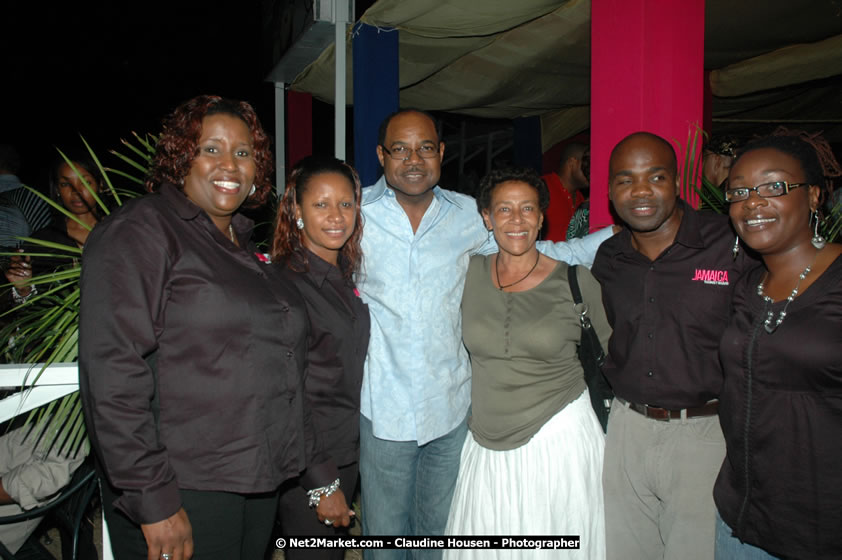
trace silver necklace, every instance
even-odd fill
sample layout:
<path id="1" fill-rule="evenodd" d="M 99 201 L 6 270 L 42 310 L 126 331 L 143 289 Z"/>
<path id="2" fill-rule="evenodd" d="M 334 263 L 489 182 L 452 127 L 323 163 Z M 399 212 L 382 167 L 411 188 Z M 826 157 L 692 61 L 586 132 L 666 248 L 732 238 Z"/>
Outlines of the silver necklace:
<path id="1" fill-rule="evenodd" d="M 506 288 L 513 286 L 521 282 L 531 275 L 537 266 L 540 258 L 540 252 L 536 252 L 537 256 L 536 260 L 532 267 L 527 274 L 518 280 L 512 283 L 506 285 L 502 285 L 500 281 L 499 270 L 499 254 L 495 261 L 495 272 L 499 288 L 501 291 Z"/>
<path id="2" fill-rule="evenodd" d="M 235 236 L 232 224 L 230 222 L 228 228 L 230 238 L 232 243 L 236 245 Z"/>
<path id="3" fill-rule="evenodd" d="M 769 309 L 767 316 L 764 322 L 764 328 L 771 335 L 782 323 L 786 316 L 788 307 L 798 294 L 801 282 L 810 273 L 811 269 L 815 262 L 818 252 L 818 250 L 810 265 L 808 265 L 800 275 L 793 290 L 787 298 L 786 303 L 776 319 L 773 323 L 774 315 L 771 306 L 773 302 L 772 298 L 764 293 L 764 285 L 768 272 L 764 274 L 763 278 L 757 287 L 757 295 L 761 297 Z"/>

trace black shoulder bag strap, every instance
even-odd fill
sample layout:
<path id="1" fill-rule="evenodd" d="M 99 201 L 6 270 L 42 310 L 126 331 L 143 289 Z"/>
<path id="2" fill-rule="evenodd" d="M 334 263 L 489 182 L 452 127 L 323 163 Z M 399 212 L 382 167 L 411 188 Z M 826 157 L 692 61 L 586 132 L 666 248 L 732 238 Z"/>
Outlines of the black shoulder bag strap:
<path id="1" fill-rule="evenodd" d="M 595 331 L 587 314 L 588 306 L 583 301 L 577 278 L 576 265 L 569 265 L 568 270 L 568 280 L 574 303 L 575 312 L 579 317 L 580 324 L 582 331 L 580 342 L 577 349 L 578 356 L 583 367 L 585 380 L 588 387 L 592 406 L 604 431 L 606 431 L 609 412 L 613 396 L 613 392 L 601 369 L 605 359 L 605 354 Z"/>

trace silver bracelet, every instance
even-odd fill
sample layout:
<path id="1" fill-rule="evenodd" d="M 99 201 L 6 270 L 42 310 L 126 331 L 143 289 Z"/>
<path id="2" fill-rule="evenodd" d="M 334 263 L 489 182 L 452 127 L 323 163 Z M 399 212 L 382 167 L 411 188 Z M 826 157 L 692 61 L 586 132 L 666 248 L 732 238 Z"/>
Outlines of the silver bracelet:
<path id="1" fill-rule="evenodd" d="M 13 286 L 11 290 L 12 296 L 13 301 L 18 304 L 24 303 L 31 297 L 37 294 L 37 289 L 35 285 L 31 285 L 31 291 L 26 296 L 22 296 L 17 290 L 16 287 Z"/>
<path id="2" fill-rule="evenodd" d="M 317 507 L 319 504 L 322 496 L 329 497 L 339 489 L 340 485 L 340 481 L 338 477 L 337 479 L 327 486 L 316 488 L 308 491 L 307 494 L 309 498 L 309 502 L 308 503 L 309 507 Z"/>

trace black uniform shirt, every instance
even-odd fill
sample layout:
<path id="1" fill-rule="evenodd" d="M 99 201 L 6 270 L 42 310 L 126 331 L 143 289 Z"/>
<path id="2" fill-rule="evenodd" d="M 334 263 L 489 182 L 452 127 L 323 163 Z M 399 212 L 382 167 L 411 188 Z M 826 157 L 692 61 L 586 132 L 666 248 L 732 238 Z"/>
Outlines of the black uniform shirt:
<path id="1" fill-rule="evenodd" d="M 80 386 L 89 433 L 112 485 L 123 493 L 116 503 L 137 523 L 152 523 L 174 514 L 180 507 L 179 489 L 251 493 L 271 491 L 303 470 L 316 448 L 302 398 L 308 324 L 305 306 L 294 284 L 256 256 L 253 246 L 240 248 L 218 229 L 205 213 L 172 185 L 163 185 L 161 192 L 130 202 L 95 227 L 86 243 L 81 283 L 80 348 Z M 238 215 L 232 221 L 242 247 L 246 247 L 252 222 Z"/>
<path id="2" fill-rule="evenodd" d="M 746 268 L 758 265 L 743 249 L 736 260 L 731 256 L 735 235 L 726 216 L 694 210 L 679 199 L 684 214 L 674 243 L 653 261 L 633 248 L 630 231 L 626 229 L 601 244 L 591 271 L 601 284 L 606 313 L 613 330 L 604 371 L 617 396 L 631 402 L 673 409 L 698 406 L 718 396 L 722 385 L 722 373 L 718 356 L 719 340 L 730 318 L 733 285 Z"/>
<path id="3" fill-rule="evenodd" d="M 279 264 L 298 289 L 305 301 L 310 321 L 310 326 L 305 384 L 306 403 L 310 410 L 320 446 L 337 468 L 359 461 L 359 430 L 360 394 L 370 329 L 369 307 L 361 300 L 352 282 L 344 279 L 340 270 L 307 250 L 308 270 L 301 272 L 292 271 L 285 263 Z M 310 465 L 307 470 L 310 475 L 322 465 Z"/>

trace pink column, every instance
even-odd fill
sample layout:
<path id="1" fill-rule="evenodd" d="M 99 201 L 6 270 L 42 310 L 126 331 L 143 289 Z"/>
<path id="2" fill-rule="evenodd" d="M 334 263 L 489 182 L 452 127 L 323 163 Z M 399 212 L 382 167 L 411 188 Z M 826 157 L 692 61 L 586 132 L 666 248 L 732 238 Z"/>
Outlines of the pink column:
<path id="1" fill-rule="evenodd" d="M 702 126 L 704 89 L 704 0 L 592 0 L 591 39 L 591 170 L 590 217 L 592 230 L 612 223 L 608 198 L 608 162 L 611 149 L 625 136 L 636 131 L 650 131 L 673 142 L 681 165 L 688 135 L 696 126 Z"/>
<path id="2" fill-rule="evenodd" d="M 312 98 L 312 94 L 287 90 L 287 155 L 288 169 L 292 168 L 300 159 L 313 154 Z"/>

